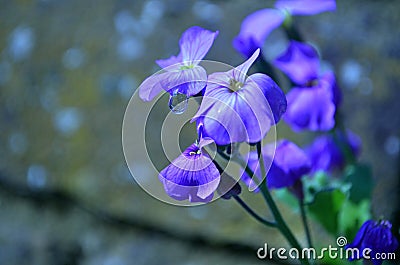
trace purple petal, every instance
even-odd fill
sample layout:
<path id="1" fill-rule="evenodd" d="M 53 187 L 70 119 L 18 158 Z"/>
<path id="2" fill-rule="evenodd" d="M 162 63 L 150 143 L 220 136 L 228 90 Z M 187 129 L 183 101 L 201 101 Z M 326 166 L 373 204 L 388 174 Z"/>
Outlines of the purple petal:
<path id="1" fill-rule="evenodd" d="M 196 115 L 192 120 L 201 119 L 203 126 L 203 135 L 210 137 L 215 140 L 216 144 L 221 145 L 237 142 L 248 142 L 252 143 L 257 142 L 264 138 L 271 126 L 275 124 L 286 109 L 286 99 L 283 93 L 274 81 L 266 75 L 262 74 L 255 74 L 251 76 L 246 80 L 246 74 L 249 68 L 259 54 L 259 50 L 257 50 L 250 59 L 241 65 L 230 71 L 223 73 L 214 73 L 209 76 L 208 83 L 201 105 Z"/>
<path id="2" fill-rule="evenodd" d="M 206 146 L 211 144 L 214 143 L 214 140 L 210 138 L 206 138 L 208 137 L 204 138 L 201 138 L 201 139 L 198 144 L 199 148 L 200 149 L 201 149 Z"/>
<path id="3" fill-rule="evenodd" d="M 333 72 L 332 71 L 328 71 L 321 76 L 320 79 L 321 80 L 330 84 L 331 84 L 333 96 L 333 100 L 335 104 L 335 106 L 339 106 L 340 102 L 341 104 L 342 97 L 342 93 L 336 81 L 336 78 Z"/>
<path id="4" fill-rule="evenodd" d="M 197 64 L 196 60 L 197 61 L 203 59 L 211 47 L 215 39 L 218 34 L 218 31 L 214 32 L 209 31 L 197 26 L 195 26 L 188 29 L 183 33 L 181 38 L 179 42 L 181 51 L 182 57 L 183 62 L 191 64 Z"/>
<path id="5" fill-rule="evenodd" d="M 160 74 L 155 74 L 145 79 L 139 87 L 139 97 L 144 101 L 150 101 L 158 94 L 162 91 L 163 91 L 162 81 L 168 78 L 168 73 L 162 73 Z"/>
<path id="6" fill-rule="evenodd" d="M 191 96 L 195 95 L 201 91 L 206 85 L 207 81 L 207 75 L 206 70 L 202 67 L 198 65 L 189 68 L 181 68 L 178 70 L 173 70 L 169 71 L 169 67 L 165 68 L 167 72 L 163 79 L 160 80 L 162 88 L 167 91 L 171 93 L 173 90 L 177 89 L 184 93 L 188 94 L 186 96 Z M 175 67 L 174 65 L 170 67 Z"/>
<path id="7" fill-rule="evenodd" d="M 203 136 L 211 137 L 219 145 L 224 145 L 233 142 L 242 142 L 249 141 L 249 135 L 242 115 L 249 117 L 252 123 L 256 119 L 250 107 L 242 97 L 227 91 L 221 93 L 217 91 L 228 90 L 228 88 L 214 84 L 208 84 L 207 89 L 200 108 L 194 119 L 201 117 L 203 124 Z M 212 93 L 208 92 L 207 90 L 212 91 Z M 213 78 L 210 74 L 209 78 Z M 257 128 L 259 132 L 259 125 L 257 127 Z"/>
<path id="8" fill-rule="evenodd" d="M 377 222 L 371 220 L 367 220 L 361 227 L 356 236 L 354 240 L 351 244 L 346 245 L 345 249 L 352 248 L 357 248 L 361 254 L 365 248 L 371 249 L 370 257 L 377 257 L 376 254 L 391 253 L 395 252 L 398 246 L 398 243 L 395 237 L 391 231 L 391 222 L 384 220 Z M 382 264 L 383 258 L 377 262 L 371 262 L 374 264 Z M 355 258 L 363 258 L 361 257 L 351 257 L 350 260 L 352 260 Z"/>
<path id="9" fill-rule="evenodd" d="M 279 0 L 275 3 L 275 7 L 279 9 L 286 9 L 290 14 L 295 15 L 312 15 L 328 11 L 332 11 L 336 10 L 336 0 Z"/>
<path id="10" fill-rule="evenodd" d="M 294 185 L 296 181 L 309 172 L 311 165 L 310 161 L 304 151 L 294 144 L 286 140 L 280 140 L 277 145 L 271 144 L 265 145 L 262 150 L 266 168 L 267 176 L 267 183 L 269 188 L 277 188 L 288 187 Z M 259 180 L 261 178 L 260 171 L 258 167 L 258 158 L 256 152 L 250 152 L 248 159 L 248 165 L 256 174 Z M 246 172 L 242 172 L 242 179 L 252 190 L 256 186 Z M 272 164 L 270 163 L 273 158 Z"/>
<path id="11" fill-rule="evenodd" d="M 220 180 L 219 171 L 208 156 L 202 153 L 196 145 L 193 145 L 188 148 L 168 166 L 160 172 L 159 177 L 164 186 L 164 188 L 168 195 L 173 198 L 179 200 L 183 200 L 187 199 L 191 202 L 206 202 L 211 200 L 213 193 L 218 187 Z"/>
<path id="12" fill-rule="evenodd" d="M 332 93 L 330 87 L 321 82 L 318 86 L 309 88 L 293 88 L 287 95 L 288 106 L 285 115 L 283 116 L 285 121 L 296 131 L 300 131 L 306 129 L 313 131 L 326 131 L 332 129 L 335 123 L 334 117 L 336 109 L 332 99 Z"/>
<path id="13" fill-rule="evenodd" d="M 350 147 L 352 152 L 356 157 L 360 156 L 362 147 L 362 142 L 360 137 L 351 131 L 347 129 L 346 133 L 347 139 L 344 140 L 347 141 Z"/>
<path id="14" fill-rule="evenodd" d="M 362 242 L 364 239 L 366 234 L 375 224 L 375 222 L 371 220 L 368 220 L 363 224 L 357 233 L 352 243 L 349 244 L 345 246 L 346 249 L 351 248 L 358 248 L 358 249 L 362 248 Z M 354 259 L 349 259 L 352 260 Z"/>
<path id="15" fill-rule="evenodd" d="M 289 44 L 287 50 L 274 61 L 275 66 L 285 73 L 293 82 L 299 85 L 304 85 L 318 78 L 319 74 L 319 58 L 316 50 L 310 45 L 292 40 Z"/>
<path id="16" fill-rule="evenodd" d="M 331 172 L 337 169 L 342 170 L 345 165 L 345 158 L 340 148 L 337 144 L 332 135 L 322 135 L 314 140 L 310 146 L 305 149 L 312 162 L 313 167 L 313 171 L 323 170 Z M 361 141 L 359 137 L 350 131 L 348 129 L 345 137 L 342 133 L 338 135 L 339 139 L 338 140 L 345 143 L 348 143 L 354 156 L 358 157 L 360 153 L 361 147 Z"/>
<path id="17" fill-rule="evenodd" d="M 139 88 L 139 97 L 144 101 L 150 101 L 159 93 L 164 90 L 171 93 L 171 95 L 174 90 L 178 90 L 182 93 L 186 93 L 188 97 L 195 95 L 201 91 L 206 85 L 207 79 L 207 74 L 204 68 L 197 65 L 189 68 L 187 67 L 183 67 L 182 63 L 169 66 L 164 69 L 167 71 L 160 74 L 156 74 L 149 77 L 143 81 Z"/>
<path id="18" fill-rule="evenodd" d="M 171 56 L 170 58 L 166 59 L 162 59 L 156 60 L 156 62 L 161 68 L 165 68 L 172 65 L 182 63 L 182 55 L 183 54 L 179 53 L 178 56 Z"/>
<path id="19" fill-rule="evenodd" d="M 245 62 L 228 72 L 228 74 L 232 76 L 232 79 L 238 82 L 245 83 L 247 75 L 247 73 L 250 67 L 251 67 L 258 57 L 260 53 L 260 49 L 257 49 L 250 58 L 245 61 Z"/>
<path id="20" fill-rule="evenodd" d="M 255 12 L 246 17 L 243 21 L 241 27 L 240 32 L 233 42 L 234 48 L 248 58 L 255 52 L 257 48 L 262 48 L 264 42 L 267 37 L 273 30 L 281 25 L 284 20 L 285 15 L 282 11 L 274 9 L 263 9 Z"/>
<path id="21" fill-rule="evenodd" d="M 262 179 L 261 174 L 261 172 L 259 164 L 257 152 L 253 151 L 248 153 L 246 158 L 243 160 L 247 161 L 247 163 L 248 167 L 255 173 L 255 177 L 258 183 L 260 183 Z M 268 173 L 272 165 L 272 160 L 274 156 L 275 152 L 276 145 L 274 144 L 267 144 L 262 148 L 262 152 L 264 160 L 265 170 Z M 259 189 L 257 183 L 243 170 L 241 173 L 241 180 L 248 186 L 250 191 L 259 192 Z"/>
<path id="22" fill-rule="evenodd" d="M 326 171 L 331 171 L 337 167 L 341 168 L 344 163 L 344 159 L 339 148 L 335 144 L 331 136 L 329 135 L 322 135 L 314 140 L 311 146 L 306 148 L 306 152 L 312 161 L 313 167 L 313 171 L 323 170 Z"/>
<path id="23" fill-rule="evenodd" d="M 257 87 L 263 90 L 263 94 L 267 99 L 269 106 L 274 118 L 274 124 L 278 123 L 282 115 L 285 113 L 287 106 L 286 96 L 276 83 L 268 76 L 264 74 L 257 73 L 250 76 L 247 82 L 252 86 L 253 81 Z"/>
<path id="24" fill-rule="evenodd" d="M 303 150 L 293 143 L 286 140 L 283 140 L 278 143 L 275 153 L 275 156 L 270 170 L 267 175 L 267 179 L 268 187 L 273 188 L 279 188 L 292 186 L 299 179 L 305 174 L 309 172 L 311 167 L 311 163 L 309 159 Z"/>
<path id="25" fill-rule="evenodd" d="M 228 144 L 234 142 L 256 142 L 261 140 L 266 134 L 275 122 L 264 91 L 272 90 L 275 88 L 265 88 L 261 89 L 254 81 L 246 82 L 241 89 L 235 92 L 229 89 L 230 75 L 226 73 L 214 73 L 209 76 L 208 84 L 206 90 L 203 100 L 198 112 L 193 119 L 202 118 L 203 126 L 203 135 L 210 137 L 215 140 L 216 144 L 221 145 Z M 269 82 L 265 84 L 271 85 Z"/>

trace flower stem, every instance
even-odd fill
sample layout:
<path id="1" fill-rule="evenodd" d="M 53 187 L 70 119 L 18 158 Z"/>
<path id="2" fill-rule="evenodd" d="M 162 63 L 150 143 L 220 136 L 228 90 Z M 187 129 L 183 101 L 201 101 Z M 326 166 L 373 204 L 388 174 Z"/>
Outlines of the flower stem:
<path id="1" fill-rule="evenodd" d="M 310 230 L 308 224 L 307 217 L 305 209 L 305 206 L 303 200 L 299 199 L 299 204 L 301 215 L 302 220 L 306 235 L 308 245 L 311 249 L 313 247 L 311 235 Z"/>
<path id="2" fill-rule="evenodd" d="M 274 227 L 278 229 L 284 236 L 287 240 L 291 246 L 295 248 L 301 253 L 302 249 L 300 245 L 289 228 L 286 224 L 269 191 L 266 184 L 266 177 L 262 181 L 258 186 L 275 219 Z M 236 155 L 232 156 L 229 156 L 221 152 L 217 152 L 221 157 L 228 160 L 232 159 L 234 161 L 244 168 L 245 172 L 255 181 L 257 180 L 253 171 L 241 157 Z M 257 152 L 259 160 L 259 165 L 261 172 L 262 176 L 266 176 L 266 175 L 263 157 L 261 154 L 261 142 L 257 142 Z M 300 259 L 301 264 L 306 265 L 310 264 L 307 259 Z"/>
<path id="3" fill-rule="evenodd" d="M 261 141 L 257 143 L 257 153 L 259 161 L 259 165 L 263 179 L 259 187 L 263 196 L 271 211 L 275 219 L 277 227 L 280 231 L 285 237 L 291 246 L 297 249 L 301 253 L 302 249 L 296 238 L 294 236 L 289 227 L 288 227 L 274 201 L 267 187 L 266 180 L 266 175 L 264 161 L 261 149 L 262 150 Z M 301 264 L 308 265 L 309 261 L 303 258 L 304 259 L 300 259 Z"/>
<path id="4" fill-rule="evenodd" d="M 263 218 L 256 213 L 255 213 L 253 209 L 252 209 L 238 196 L 233 196 L 233 197 L 239 204 L 242 208 L 254 218 L 261 223 L 267 226 L 272 227 L 276 227 L 276 223 L 269 221 Z"/>

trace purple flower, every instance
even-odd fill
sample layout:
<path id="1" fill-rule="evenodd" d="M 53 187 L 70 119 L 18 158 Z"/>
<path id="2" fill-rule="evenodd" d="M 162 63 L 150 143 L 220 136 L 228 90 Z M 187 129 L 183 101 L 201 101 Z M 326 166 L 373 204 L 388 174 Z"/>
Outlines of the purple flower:
<path id="1" fill-rule="evenodd" d="M 220 174 L 217 168 L 207 153 L 202 148 L 213 141 L 203 139 L 197 144 L 193 144 L 190 146 L 177 158 L 173 162 L 160 172 L 159 178 L 162 183 L 167 194 L 171 197 L 177 200 L 183 200 L 187 199 L 191 202 L 208 202 L 212 200 L 214 191 L 216 190 L 220 182 Z"/>
<path id="2" fill-rule="evenodd" d="M 336 140 L 334 135 L 331 134 L 323 135 L 315 139 L 311 145 L 305 149 L 312 162 L 312 171 L 316 171 L 321 170 L 325 171 L 332 172 L 336 170 L 340 170 L 344 168 L 346 164 L 345 158 L 341 149 L 338 143 L 341 143 L 350 147 L 350 150 L 354 156 L 359 156 L 361 149 L 361 141 L 359 137 L 350 131 L 347 131 L 345 136 L 343 133 L 338 134 Z"/>
<path id="3" fill-rule="evenodd" d="M 242 23 L 239 35 L 234 39 L 233 44 L 234 48 L 241 53 L 248 59 L 258 48 L 262 48 L 264 42 L 267 37 L 274 29 L 279 27 L 283 22 L 285 18 L 285 13 L 280 10 L 267 8 L 265 9 L 259 10 L 251 14 L 244 19 Z"/>
<path id="4" fill-rule="evenodd" d="M 284 9 L 288 11 L 292 15 L 313 15 L 328 11 L 332 11 L 336 10 L 336 0 L 279 0 L 275 3 L 275 7 L 279 9 Z"/>
<path id="5" fill-rule="evenodd" d="M 331 129 L 335 126 L 335 121 L 334 117 L 336 108 L 333 99 L 331 84 L 323 79 L 320 79 L 318 84 L 312 87 L 296 87 L 291 89 L 287 94 L 287 99 L 288 105 L 286 114 L 283 117 L 285 121 L 289 124 L 294 131 L 301 131 L 307 129 L 313 131 L 326 131 Z"/>
<path id="6" fill-rule="evenodd" d="M 271 32 L 282 24 L 287 16 L 292 15 L 312 15 L 327 11 L 332 11 L 336 9 L 336 5 L 335 0 L 289 0 L 285 1 L 281 0 L 276 2 L 275 7 L 278 9 L 272 9 L 270 8 L 259 10 L 251 14 L 244 19 L 241 26 L 240 32 L 233 42 L 233 47 L 247 58 L 251 56 L 257 48 L 262 48 L 264 41 Z"/>
<path id="7" fill-rule="evenodd" d="M 297 86 L 291 89 L 291 91 L 287 94 L 288 106 L 284 119 L 295 131 L 299 131 L 307 129 L 313 131 L 326 131 L 332 129 L 336 123 L 334 118 L 337 104 L 339 104 L 341 97 L 340 91 L 337 86 L 334 74 L 330 71 L 320 76 L 319 71 L 320 61 L 316 50 L 311 46 L 307 44 L 295 41 L 291 41 L 286 51 L 274 61 L 274 64 L 286 74 Z"/>
<path id="8" fill-rule="evenodd" d="M 193 119 L 203 123 L 203 135 L 212 138 L 218 146 L 236 142 L 247 142 L 254 143 L 259 141 L 264 138 L 271 126 L 277 123 L 286 109 L 286 99 L 284 94 L 275 82 L 267 75 L 258 73 L 252 75 L 246 78 L 246 73 L 260 53 L 259 48 L 247 61 L 235 68 L 227 72 L 222 72 L 214 73 L 209 76 L 206 90 L 199 110 Z"/>
<path id="9" fill-rule="evenodd" d="M 146 101 L 150 101 L 163 90 L 168 91 L 171 95 L 178 93 L 185 95 L 188 97 L 192 96 L 200 92 L 205 87 L 207 79 L 207 74 L 204 68 L 199 65 L 199 61 L 203 59 L 212 45 L 214 40 L 218 34 L 218 32 L 212 32 L 197 26 L 195 26 L 186 30 L 183 34 L 179 42 L 180 48 L 180 52 L 177 56 L 173 56 L 167 59 L 159 60 L 156 61 L 159 66 L 163 68 L 164 72 L 159 74 L 153 75 L 144 80 L 139 89 L 139 95 L 142 100 Z"/>
<path id="10" fill-rule="evenodd" d="M 317 52 L 312 46 L 305 43 L 300 42 L 292 40 L 289 45 L 285 52 L 281 55 L 274 61 L 274 65 L 287 75 L 295 84 L 302 86 L 306 86 L 307 83 L 318 79 L 319 75 L 320 60 Z"/>
<path id="11" fill-rule="evenodd" d="M 293 186 L 301 177 L 309 172 L 311 167 L 311 164 L 309 159 L 302 149 L 293 143 L 287 140 L 282 140 L 277 143 L 275 153 L 274 152 L 275 145 L 271 144 L 264 146 L 262 151 L 267 174 L 267 184 L 269 188 L 280 188 Z M 258 157 L 256 152 L 252 152 L 249 154 L 248 165 L 255 173 L 259 180 L 261 180 L 260 171 L 258 161 Z M 244 172 L 242 175 L 242 180 L 252 189 L 256 188 L 256 183 Z M 270 165 L 269 172 L 268 169 L 268 165 Z"/>
<path id="12" fill-rule="evenodd" d="M 346 245 L 345 249 L 354 248 L 359 249 L 359 254 L 349 258 L 349 260 L 359 259 L 363 258 L 367 258 L 371 260 L 373 265 L 381 265 L 384 259 L 375 259 L 376 257 L 377 252 L 381 258 L 383 253 L 392 253 L 396 250 L 398 246 L 398 242 L 391 232 L 391 228 L 392 226 L 390 222 L 382 220 L 377 222 L 372 220 L 367 220 L 361 227 L 356 236 L 354 240 L 351 244 Z M 369 257 L 363 257 L 363 251 L 369 248 L 370 252 L 366 251 Z"/>

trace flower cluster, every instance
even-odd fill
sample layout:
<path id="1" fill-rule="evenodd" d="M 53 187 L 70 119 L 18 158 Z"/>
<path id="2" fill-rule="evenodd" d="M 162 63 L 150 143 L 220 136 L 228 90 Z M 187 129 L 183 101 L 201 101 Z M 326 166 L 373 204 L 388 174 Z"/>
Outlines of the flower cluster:
<path id="1" fill-rule="evenodd" d="M 269 190 L 286 188 L 298 198 L 308 241 L 312 245 L 305 215 L 305 198 L 317 199 L 317 192 L 325 203 L 330 203 L 338 216 L 349 189 L 358 191 L 346 177 L 330 178 L 330 174 L 319 174 L 328 177 L 333 185 L 305 194 L 310 185 L 303 185 L 307 179 L 318 182 L 318 171 L 329 173 L 343 172 L 347 165 L 356 169 L 362 141 L 355 134 L 345 129 L 338 115 L 342 96 L 333 71 L 321 71 L 321 60 L 316 48 L 302 41 L 292 24 L 292 15 L 312 15 L 337 9 L 335 0 L 278 0 L 274 7 L 257 11 L 245 18 L 238 35 L 232 45 L 247 58 L 243 63 L 225 72 L 208 73 L 200 63 L 209 51 L 218 35 L 218 31 L 214 32 L 195 26 L 186 30 L 179 39 L 180 53 L 167 59 L 155 61 L 163 70 L 145 79 L 139 88 L 139 97 L 145 101 L 151 101 L 164 90 L 170 95 L 169 106 L 174 113 L 179 114 L 186 111 L 188 97 L 196 97 L 200 105 L 191 122 L 197 122 L 197 140 L 159 173 L 159 179 L 168 195 L 176 200 L 207 204 L 213 199 L 215 191 L 224 199 L 235 198 L 251 215 L 264 224 L 278 228 L 293 246 L 299 249 L 299 245 L 291 234 L 270 197 Z M 216 145 L 217 155 L 226 160 L 234 159 L 242 168 L 239 180 L 246 184 L 251 191 L 261 191 L 275 218 L 276 223 L 261 218 L 238 197 L 241 192 L 239 182 L 226 173 L 208 152 L 211 142 Z M 390 232 L 391 224 L 387 221 L 368 221 L 361 227 L 353 243 L 347 246 L 360 249 L 371 248 L 373 254 L 393 252 L 398 246 L 398 242 Z M 267 68 L 272 68 L 263 56 L 262 47 L 268 35 L 282 25 L 287 33 L 288 44 L 284 52 L 270 63 L 290 79 L 291 86 L 285 94 L 276 82 Z M 303 149 L 291 141 L 284 139 L 261 146 L 271 128 L 281 121 L 285 121 L 295 133 L 310 131 L 319 133 L 312 143 Z M 242 143 L 257 147 L 257 151 L 251 151 L 244 155 L 237 151 Z M 258 61 L 268 67 L 248 76 L 249 69 Z M 336 229 L 336 220 L 324 223 L 330 229 Z M 321 212 L 313 212 L 320 217 L 319 221 L 330 217 L 321 216 Z M 360 195 L 349 207 L 365 198 Z M 358 174 L 352 174 L 350 179 L 356 178 Z M 375 265 L 382 262 L 374 260 Z"/>
<path id="2" fill-rule="evenodd" d="M 192 120 L 198 123 L 199 142 L 192 145 L 185 150 L 182 155 L 175 160 L 160 173 L 159 177 L 168 195 L 177 200 L 183 200 L 187 199 L 191 202 L 206 202 L 211 200 L 220 180 L 219 172 L 210 158 L 203 149 L 205 139 L 212 140 L 219 146 L 242 142 L 253 143 L 261 141 L 266 135 L 272 126 L 278 122 L 285 111 L 287 106 L 285 94 L 272 79 L 265 74 L 259 73 L 247 76 L 248 70 L 260 54 L 259 49 L 244 63 L 227 72 L 218 72 L 207 75 L 205 69 L 199 65 L 200 60 L 204 57 L 210 48 L 217 34 L 199 27 L 191 27 L 183 33 L 179 43 L 181 48 L 180 54 L 165 60 L 158 60 L 157 63 L 163 68 L 164 72 L 149 77 L 140 85 L 139 94 L 142 100 L 147 101 L 151 100 L 159 93 L 164 90 L 171 94 L 170 104 L 178 97 L 186 98 L 197 94 L 203 90 L 204 95 L 198 111 Z M 177 113 L 184 109 L 180 107 L 182 102 L 178 99 L 178 103 L 170 108 Z"/>
<path id="3" fill-rule="evenodd" d="M 320 61 L 317 51 L 308 44 L 291 40 L 286 51 L 274 61 L 274 65 L 287 75 L 295 86 L 285 95 L 278 85 L 265 73 L 257 73 L 247 76 L 249 69 L 261 55 L 260 48 L 267 34 L 280 25 L 288 15 L 310 15 L 336 9 L 335 1 L 293 1 L 282 1 L 277 1 L 274 9 L 267 9 L 255 12 L 243 21 L 241 32 L 234 42 L 234 46 L 242 50 L 246 49 L 247 60 L 229 71 L 208 74 L 200 64 L 213 44 L 219 32 L 213 32 L 194 25 L 183 33 L 179 41 L 180 52 L 177 56 L 155 61 L 164 70 L 144 80 L 139 89 L 139 97 L 145 101 L 150 101 L 163 90 L 170 94 L 170 109 L 177 114 L 182 113 L 186 108 L 187 98 L 202 95 L 201 105 L 192 120 L 198 124 L 199 143 L 193 144 L 175 161 L 160 173 L 160 179 L 168 195 L 177 200 L 187 199 L 191 202 L 210 201 L 220 179 L 216 169 L 211 165 L 204 167 L 203 162 L 212 161 L 200 145 L 203 139 L 212 139 L 218 147 L 222 147 L 235 143 L 245 142 L 251 144 L 260 142 L 272 127 L 278 123 L 282 117 L 295 131 L 305 130 L 322 131 L 332 129 L 335 124 L 335 111 L 340 101 L 341 95 L 336 83 L 334 74 L 330 71 L 320 74 Z M 259 179 L 268 178 L 267 185 L 271 188 L 293 187 L 303 175 L 310 171 L 325 170 L 343 166 L 344 159 L 337 143 L 325 136 L 321 136 L 305 152 L 289 141 L 278 142 L 274 159 L 275 146 L 268 145 L 263 149 L 264 158 L 272 164 L 267 176 L 260 176 L 256 169 Z M 258 157 L 255 152 L 249 154 L 249 167 L 255 171 Z M 255 185 L 247 174 L 243 174 L 242 179 L 249 186 Z M 255 27 L 261 18 L 269 21 L 261 27 Z M 207 188 L 208 193 L 202 193 L 205 184 Z M 276 19 L 269 20 L 271 15 L 275 13 Z"/>

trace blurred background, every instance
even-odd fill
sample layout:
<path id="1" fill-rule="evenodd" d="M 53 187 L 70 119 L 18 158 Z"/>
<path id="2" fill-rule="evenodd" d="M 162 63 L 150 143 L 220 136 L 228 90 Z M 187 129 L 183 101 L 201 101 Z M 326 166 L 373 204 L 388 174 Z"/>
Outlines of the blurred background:
<path id="1" fill-rule="evenodd" d="M 129 99 L 143 79 L 159 70 L 154 61 L 160 58 L 166 58 L 179 52 L 178 41 L 182 32 L 190 26 L 197 25 L 220 32 L 206 59 L 217 60 L 234 66 L 244 59 L 231 47 L 231 41 L 239 31 L 242 19 L 253 11 L 274 5 L 274 1 L 256 0 L 207 1 L 203 0 L 86 0 L 0 0 L 0 264 L 102 264 L 109 265 L 132 264 L 269 264 L 256 258 L 256 250 L 266 243 L 285 247 L 285 241 L 279 234 L 256 223 L 232 201 L 217 201 L 201 207 L 176 207 L 159 202 L 143 191 L 133 180 L 125 163 L 121 142 L 121 129 L 124 112 Z M 337 13 L 326 13 L 310 17 L 296 17 L 297 26 L 307 40 L 316 46 L 324 59 L 334 68 L 345 98 L 342 107 L 346 126 L 361 137 L 364 146 L 360 160 L 372 164 L 375 182 L 372 207 L 373 215 L 399 222 L 400 78 L 400 22 L 400 1 L 355 1 L 337 0 Z M 310 137 L 307 133 L 296 135 L 287 126 L 279 126 L 278 137 L 288 137 L 300 145 L 307 144 Z M 265 46 L 267 58 L 285 47 L 278 33 L 274 33 Z M 300 219 L 284 205 L 280 204 L 289 223 L 299 235 L 303 235 Z M 313 228 L 326 244 L 335 241 L 314 223 Z M 183 143 L 193 141 L 193 135 L 181 134 Z M 258 199 L 244 195 L 253 205 L 259 206 Z M 143 177 L 156 178 L 143 167 Z"/>

